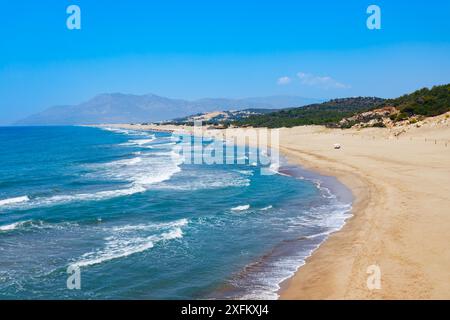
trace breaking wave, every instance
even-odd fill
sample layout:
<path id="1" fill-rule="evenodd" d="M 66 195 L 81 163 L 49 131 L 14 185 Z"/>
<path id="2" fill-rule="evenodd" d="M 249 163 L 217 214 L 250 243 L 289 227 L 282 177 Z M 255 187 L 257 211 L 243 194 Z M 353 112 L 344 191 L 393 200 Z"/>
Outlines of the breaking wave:
<path id="1" fill-rule="evenodd" d="M 85 267 L 100 264 L 104 262 L 129 256 L 130 255 L 143 252 L 154 247 L 157 243 L 184 237 L 182 228 L 188 224 L 188 219 L 181 219 L 173 222 L 163 223 L 156 223 L 133 225 L 129 225 L 118 227 L 114 227 L 110 229 L 111 235 L 104 239 L 106 242 L 104 248 L 83 254 L 79 260 L 71 264 L 72 266 Z M 159 233 L 157 231 L 164 231 Z"/>
<path id="2" fill-rule="evenodd" d="M 231 211 L 244 211 L 249 209 L 250 207 L 250 205 L 249 204 L 238 206 L 231 208 Z"/>
<path id="3" fill-rule="evenodd" d="M 21 197 L 7 198 L 9 199 L 0 200 L 0 206 L 4 206 L 14 204 L 26 202 L 30 200 L 28 196 L 19 196 Z"/>
<path id="4" fill-rule="evenodd" d="M 154 185 L 168 180 L 175 174 L 181 171 L 182 158 L 170 148 L 165 152 L 154 152 L 147 154 L 141 152 L 138 156 L 127 159 L 116 160 L 111 162 L 86 165 L 89 172 L 85 174 L 85 177 L 110 181 L 124 182 L 128 184 L 118 189 L 97 191 L 95 192 L 82 192 L 70 194 L 55 195 L 44 197 L 36 197 L 32 198 L 25 196 L 0 200 L 0 208 L 5 209 L 26 209 L 65 204 L 74 202 L 89 201 L 100 201 L 144 192 Z M 144 146 L 155 139 L 153 134 L 151 139 L 134 140 L 137 145 Z M 127 134 L 135 134 L 131 133 L 127 130 L 104 128 L 105 130 Z"/>

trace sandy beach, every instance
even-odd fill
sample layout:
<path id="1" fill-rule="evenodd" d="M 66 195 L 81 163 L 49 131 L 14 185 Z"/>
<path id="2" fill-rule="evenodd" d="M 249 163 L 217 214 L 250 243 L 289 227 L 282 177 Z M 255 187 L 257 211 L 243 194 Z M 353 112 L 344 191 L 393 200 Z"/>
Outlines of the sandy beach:
<path id="1" fill-rule="evenodd" d="M 295 128 L 282 133 L 282 149 L 291 160 L 322 173 L 335 176 L 353 191 L 355 198 L 353 212 L 354 216 L 341 230 L 329 238 L 286 285 L 280 296 L 284 299 L 436 299 L 450 298 L 450 253 L 448 249 L 450 220 L 450 184 L 450 149 L 448 141 L 446 146 L 442 136 L 450 137 L 449 126 L 445 128 L 413 130 L 396 138 L 383 129 L 341 132 L 319 128 Z M 379 265 L 381 272 L 381 290 L 367 290 L 367 268 L 371 265 Z M 339 143 L 343 146 L 341 150 L 331 149 L 332 143 Z"/>
<path id="2" fill-rule="evenodd" d="M 378 128 L 341 130 L 310 126 L 280 129 L 280 149 L 290 162 L 325 175 L 334 176 L 351 189 L 354 197 L 353 216 L 341 230 L 331 235 L 327 241 L 320 246 L 292 278 L 282 284 L 281 299 L 450 299 L 450 231 L 450 120 L 448 115 L 428 119 L 423 123 L 392 129 Z M 381 288 L 372 290 L 367 288 L 368 267 L 374 265 L 379 266 L 381 273 Z M 133 129 L 154 129 L 154 126 L 126 125 L 113 125 Z M 189 128 L 157 126 L 161 129 L 189 131 Z M 207 133 L 219 137 L 224 133 L 220 130 L 212 130 Z M 239 135 L 242 129 L 231 129 L 232 135 Z M 337 150 L 332 147 L 338 142 L 342 148 Z"/>

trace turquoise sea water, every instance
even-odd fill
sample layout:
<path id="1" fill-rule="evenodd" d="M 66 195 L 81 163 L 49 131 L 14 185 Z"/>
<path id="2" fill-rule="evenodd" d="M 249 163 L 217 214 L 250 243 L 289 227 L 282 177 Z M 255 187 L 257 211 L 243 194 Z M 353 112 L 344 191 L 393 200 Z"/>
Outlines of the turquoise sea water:
<path id="1" fill-rule="evenodd" d="M 258 167 L 251 164 L 237 165 L 206 165 L 186 164 L 172 152 L 177 144 L 168 133 L 80 127 L 7 127 L 0 130 L 0 299 L 129 299 L 276 298 L 280 283 L 295 272 L 309 254 L 333 231 L 341 227 L 350 210 L 350 200 L 335 195 L 319 178 L 288 166 L 273 175 L 261 175 Z M 81 273 L 81 290 L 71 290 L 66 286 L 68 265 L 78 266 Z"/>

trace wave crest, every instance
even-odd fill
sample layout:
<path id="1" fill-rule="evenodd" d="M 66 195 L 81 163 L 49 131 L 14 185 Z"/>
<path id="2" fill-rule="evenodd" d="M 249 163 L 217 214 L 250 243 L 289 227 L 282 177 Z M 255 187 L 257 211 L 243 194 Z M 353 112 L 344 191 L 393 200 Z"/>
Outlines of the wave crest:
<path id="1" fill-rule="evenodd" d="M 114 227 L 108 230 L 113 234 L 105 239 L 106 243 L 104 248 L 93 251 L 82 255 L 80 259 L 72 264 L 73 266 L 84 267 L 100 264 L 112 260 L 126 257 L 133 254 L 143 252 L 154 247 L 157 243 L 182 238 L 183 232 L 182 228 L 188 224 L 188 219 L 181 219 L 173 222 L 144 224 L 136 225 L 129 225 L 118 227 Z M 158 233 L 154 233 L 160 230 L 164 232 Z"/>
<path id="2" fill-rule="evenodd" d="M 26 202 L 30 200 L 28 196 L 21 196 L 19 197 L 9 198 L 2 200 L 0 200 L 0 206 L 2 206 L 14 204 Z"/>

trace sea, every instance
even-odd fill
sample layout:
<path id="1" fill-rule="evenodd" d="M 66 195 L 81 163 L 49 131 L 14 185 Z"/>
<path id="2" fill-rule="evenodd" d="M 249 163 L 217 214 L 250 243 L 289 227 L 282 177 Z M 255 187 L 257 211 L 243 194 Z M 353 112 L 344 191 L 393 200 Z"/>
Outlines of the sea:
<path id="1" fill-rule="evenodd" d="M 290 164 L 282 158 L 278 170 L 272 174 L 263 174 L 258 163 L 198 164 L 187 162 L 175 150 L 182 143 L 189 143 L 190 139 L 175 139 L 172 133 L 109 128 L 74 126 L 50 127 L 0 127 L 0 299 L 278 299 L 281 285 L 297 271 L 311 254 L 332 233 L 340 229 L 350 215 L 352 200 L 350 191 L 333 178 L 321 176 Z M 207 140 L 201 142 L 202 147 L 212 142 Z M 248 153 L 259 151 L 249 148 Z"/>

